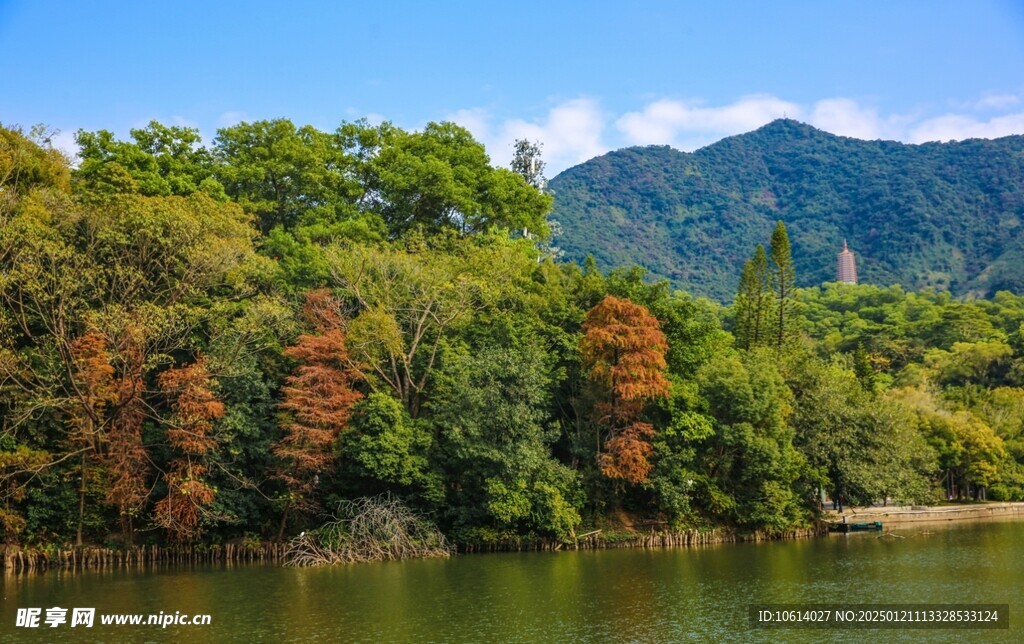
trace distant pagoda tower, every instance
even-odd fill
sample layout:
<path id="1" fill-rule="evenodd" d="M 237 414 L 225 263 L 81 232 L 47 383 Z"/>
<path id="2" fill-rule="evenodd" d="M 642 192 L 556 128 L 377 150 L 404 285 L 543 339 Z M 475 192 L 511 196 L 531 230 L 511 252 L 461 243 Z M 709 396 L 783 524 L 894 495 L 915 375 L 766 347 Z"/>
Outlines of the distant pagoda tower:
<path id="1" fill-rule="evenodd" d="M 844 238 L 844 243 L 843 250 L 838 254 L 837 271 L 837 281 L 843 283 L 857 284 L 857 279 L 855 257 L 854 253 L 848 250 L 847 242 Z"/>

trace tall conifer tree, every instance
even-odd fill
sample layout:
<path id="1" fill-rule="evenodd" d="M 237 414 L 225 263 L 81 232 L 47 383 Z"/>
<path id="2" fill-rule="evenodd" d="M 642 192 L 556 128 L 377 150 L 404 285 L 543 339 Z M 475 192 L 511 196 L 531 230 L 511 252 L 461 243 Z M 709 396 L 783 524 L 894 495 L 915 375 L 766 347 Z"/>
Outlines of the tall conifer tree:
<path id="1" fill-rule="evenodd" d="M 771 321 L 772 297 L 769 276 L 769 269 L 767 255 L 763 246 L 759 244 L 753 257 L 745 262 L 742 273 L 736 301 L 736 329 L 739 346 L 745 350 L 769 342 L 768 325 Z"/>
<path id="2" fill-rule="evenodd" d="M 773 316 L 773 342 L 777 350 L 782 350 L 793 338 L 795 331 L 794 311 L 795 307 L 795 276 L 788 233 L 782 221 L 778 221 L 771 237 L 771 283 L 775 297 Z"/>

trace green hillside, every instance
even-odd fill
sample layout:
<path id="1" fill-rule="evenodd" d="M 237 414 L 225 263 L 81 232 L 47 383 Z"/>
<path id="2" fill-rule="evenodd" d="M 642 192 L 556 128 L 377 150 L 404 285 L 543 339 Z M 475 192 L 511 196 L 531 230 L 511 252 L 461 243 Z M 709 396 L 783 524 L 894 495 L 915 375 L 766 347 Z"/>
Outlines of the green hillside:
<path id="1" fill-rule="evenodd" d="M 812 285 L 835 279 L 836 257 L 845 237 L 856 254 L 861 282 L 952 291 L 953 295 L 986 295 L 1001 290 L 1024 291 L 1024 136 L 916 145 L 838 137 L 792 120 L 778 120 L 755 131 L 731 137 L 689 154 L 662 145 L 615 151 L 564 171 L 550 182 L 555 199 L 553 216 L 563 229 L 556 242 L 575 261 L 591 253 L 602 268 L 635 263 L 693 293 L 731 301 L 742 265 L 757 243 L 766 243 L 776 220 L 783 220 L 790 231 L 799 284 Z"/>

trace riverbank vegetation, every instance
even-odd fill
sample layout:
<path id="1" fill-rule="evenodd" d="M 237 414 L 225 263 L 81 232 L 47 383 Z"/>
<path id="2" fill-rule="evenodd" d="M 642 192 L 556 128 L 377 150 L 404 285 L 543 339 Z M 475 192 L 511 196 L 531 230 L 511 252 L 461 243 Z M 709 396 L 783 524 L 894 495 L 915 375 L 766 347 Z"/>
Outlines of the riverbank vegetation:
<path id="1" fill-rule="evenodd" d="M 285 565 L 298 567 L 422 558 L 450 557 L 453 549 L 435 525 L 410 509 L 398 499 L 387 493 L 374 497 L 364 497 L 351 501 L 342 501 L 327 523 L 311 531 L 304 531 L 290 540 L 285 556 Z"/>
<path id="2" fill-rule="evenodd" d="M 313 534 L 345 500 L 392 494 L 462 547 L 511 545 L 528 540 L 570 541 L 588 531 L 631 524 L 682 531 L 723 527 L 742 533 L 779 534 L 812 525 L 824 491 L 849 502 L 1024 498 L 1024 297 L 1004 292 L 990 300 L 958 301 L 943 293 L 838 284 L 796 290 L 784 225 L 747 262 L 734 305 L 727 308 L 645 280 L 643 271 L 558 263 L 546 216 L 551 204 L 535 162 L 516 160 L 524 174 L 496 167 L 467 131 L 446 122 L 408 133 L 388 124 L 346 123 L 331 133 L 277 119 L 226 127 L 206 146 L 195 130 L 151 124 L 122 141 L 107 132 L 79 132 L 81 156 L 76 168 L 47 144 L 45 130 L 0 129 L 0 520 L 6 544 L 205 545 Z"/>

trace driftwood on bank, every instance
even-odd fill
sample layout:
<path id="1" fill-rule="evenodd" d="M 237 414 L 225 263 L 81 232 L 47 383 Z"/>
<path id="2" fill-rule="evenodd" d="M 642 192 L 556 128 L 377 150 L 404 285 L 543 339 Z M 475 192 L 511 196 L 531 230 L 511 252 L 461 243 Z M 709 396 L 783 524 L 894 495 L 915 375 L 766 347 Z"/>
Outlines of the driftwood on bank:
<path id="1" fill-rule="evenodd" d="M 285 557 L 285 565 L 298 567 L 420 558 L 448 557 L 454 552 L 443 534 L 430 522 L 406 506 L 396 497 L 389 495 L 373 496 L 340 503 L 334 519 L 316 530 L 303 533 L 289 542 Z"/>

